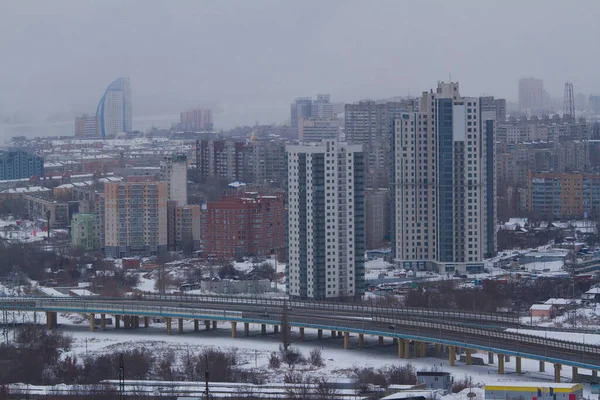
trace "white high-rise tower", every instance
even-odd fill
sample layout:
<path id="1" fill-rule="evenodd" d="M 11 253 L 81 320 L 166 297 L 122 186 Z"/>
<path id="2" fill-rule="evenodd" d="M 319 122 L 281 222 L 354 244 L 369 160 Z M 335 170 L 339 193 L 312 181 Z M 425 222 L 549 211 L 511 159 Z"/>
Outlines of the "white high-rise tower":
<path id="1" fill-rule="evenodd" d="M 333 140 L 324 140 L 320 142 L 286 146 L 288 165 L 288 263 L 287 268 L 288 292 L 291 297 L 317 299 L 360 297 L 364 294 L 365 215 L 364 196 L 364 159 L 361 145 L 351 145 Z"/>
<path id="2" fill-rule="evenodd" d="M 483 272 L 483 258 L 495 253 L 495 196 L 494 147 L 495 111 L 481 111 L 479 98 L 459 96 L 458 83 L 440 83 L 436 92 L 423 92 L 418 112 L 406 113 L 394 121 L 393 174 L 395 213 L 394 246 L 395 257 L 405 268 L 415 270 L 434 269 L 443 273 Z"/>

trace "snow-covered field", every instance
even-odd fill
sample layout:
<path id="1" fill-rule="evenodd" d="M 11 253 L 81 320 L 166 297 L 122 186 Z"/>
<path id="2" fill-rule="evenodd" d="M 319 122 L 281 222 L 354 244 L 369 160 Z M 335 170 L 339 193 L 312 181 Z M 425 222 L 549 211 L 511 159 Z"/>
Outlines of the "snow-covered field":
<path id="1" fill-rule="evenodd" d="M 194 332 L 192 321 L 184 321 L 184 334 L 166 335 L 165 323 L 151 323 L 150 327 L 131 330 L 108 328 L 104 331 L 90 332 L 87 320 L 81 316 L 70 316 L 60 314 L 59 318 L 60 330 L 74 338 L 73 347 L 69 354 L 78 356 L 91 355 L 142 348 L 149 349 L 155 354 L 174 351 L 180 354 L 191 353 L 198 353 L 206 347 L 214 347 L 224 350 L 235 349 L 242 368 L 256 369 L 268 372 L 269 381 L 280 383 L 288 369 L 285 365 L 276 370 L 268 369 L 268 355 L 279 350 L 280 336 L 269 329 L 267 335 L 261 336 L 260 325 L 250 325 L 250 337 L 244 337 L 243 325 L 238 324 L 237 339 L 231 337 L 231 324 L 219 322 L 217 330 L 206 331 L 200 323 L 200 332 Z M 351 336 L 349 350 L 343 350 L 343 338 L 332 338 L 329 332 L 324 332 L 324 340 L 318 341 L 317 331 L 306 329 L 304 342 L 299 341 L 298 333 L 295 328 L 292 332 L 292 345 L 298 348 L 303 355 L 308 356 L 310 350 L 316 347 L 321 349 L 325 363 L 324 367 L 318 368 L 308 365 L 296 367 L 296 371 L 312 377 L 325 377 L 329 380 L 346 381 L 351 380 L 353 369 L 367 367 L 379 368 L 388 365 L 400 365 L 411 363 L 417 371 L 430 370 L 434 367 L 438 370 L 450 372 L 457 381 L 467 376 L 472 377 L 474 384 L 481 387 L 486 384 L 520 381 L 551 382 L 553 378 L 553 369 L 548 365 L 545 372 L 538 372 L 538 361 L 522 359 L 523 374 L 516 374 L 516 370 L 514 358 L 505 364 L 506 375 L 497 375 L 497 365 L 468 366 L 458 361 L 454 367 L 450 367 L 448 359 L 435 358 L 431 357 L 406 360 L 397 358 L 397 348 L 390 339 L 386 339 L 385 344 L 380 347 L 377 337 L 365 336 L 365 348 L 360 350 L 357 336 Z M 557 337 L 569 340 L 584 340 L 583 335 L 548 332 L 548 337 Z M 600 335 L 585 335 L 585 343 L 600 343 Z M 25 322 L 33 320 L 33 314 L 29 314 L 16 317 L 17 322 Z M 563 368 L 563 381 L 569 381 L 571 372 L 569 368 Z M 542 335 L 546 332 L 518 330 L 519 332 Z M 45 316 L 38 313 L 37 317 L 38 323 L 45 323 Z M 473 357 L 480 357 L 487 362 L 487 353 L 479 354 L 475 353 Z M 462 398 L 455 395 L 449 395 L 444 398 Z M 590 371 L 579 370 L 584 375 Z M 172 331 L 177 332 L 176 325 Z"/>

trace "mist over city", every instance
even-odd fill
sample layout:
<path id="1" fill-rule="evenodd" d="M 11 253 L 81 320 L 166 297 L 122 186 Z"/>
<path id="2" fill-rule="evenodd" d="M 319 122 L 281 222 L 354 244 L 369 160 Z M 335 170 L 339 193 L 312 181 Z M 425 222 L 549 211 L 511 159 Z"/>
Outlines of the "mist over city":
<path id="1" fill-rule="evenodd" d="M 0 399 L 122 399 L 193 400 L 207 399 L 368 400 L 591 400 L 600 394 L 600 91 L 595 43 L 600 34 L 599 1 L 352 0 L 171 0 L 0 0 Z"/>
<path id="2" fill-rule="evenodd" d="M 0 15 L 0 49 L 2 56 L 2 74 L 0 78 L 0 113 L 3 122 L 45 123 L 70 120 L 78 114 L 95 111 L 98 94 L 118 76 L 129 76 L 133 85 L 134 117 L 170 116 L 190 107 L 210 107 L 219 117 L 219 128 L 230 129 L 238 125 L 285 123 L 290 99 L 324 92 L 341 103 L 419 94 L 439 80 L 459 80 L 464 90 L 474 95 L 492 95 L 517 102 L 517 79 L 528 76 L 542 78 L 551 97 L 562 98 L 563 81 L 573 81 L 577 92 L 592 94 L 600 91 L 596 76 L 597 55 L 592 46 L 600 30 L 598 26 L 599 6 L 593 1 L 580 1 L 576 7 L 563 1 L 495 2 L 482 6 L 480 1 L 443 2 L 359 1 L 316 1 L 294 2 L 270 1 L 100 1 L 4 1 Z M 40 126 L 39 136 L 46 135 Z"/>

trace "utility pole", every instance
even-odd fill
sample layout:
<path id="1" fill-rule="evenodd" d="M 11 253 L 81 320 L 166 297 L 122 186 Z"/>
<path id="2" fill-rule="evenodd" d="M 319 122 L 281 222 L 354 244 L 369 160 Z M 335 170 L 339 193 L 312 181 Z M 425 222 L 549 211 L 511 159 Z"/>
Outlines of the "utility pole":
<path id="1" fill-rule="evenodd" d="M 124 396 L 124 388 L 125 384 L 124 381 L 125 377 L 125 373 L 124 362 L 123 353 L 120 354 L 119 367 L 119 400 L 123 400 Z"/>
<path id="2" fill-rule="evenodd" d="M 208 359 L 206 356 L 205 361 L 205 384 L 204 399 L 207 400 L 210 398 L 209 387 L 209 372 L 208 363 Z"/>
<path id="3" fill-rule="evenodd" d="M 49 210 L 46 211 L 47 227 L 47 236 L 49 242 L 50 240 L 50 227 L 51 211 Z"/>

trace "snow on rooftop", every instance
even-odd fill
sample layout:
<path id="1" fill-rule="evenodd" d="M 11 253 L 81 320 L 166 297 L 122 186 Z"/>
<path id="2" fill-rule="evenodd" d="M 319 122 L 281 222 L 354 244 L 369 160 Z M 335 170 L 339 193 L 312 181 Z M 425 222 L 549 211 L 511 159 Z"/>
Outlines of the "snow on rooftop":
<path id="1" fill-rule="evenodd" d="M 47 296 L 54 297 L 70 297 L 66 294 L 62 293 L 57 290 L 53 288 L 47 287 L 38 287 L 38 290 L 43 294 Z"/>
<path id="2" fill-rule="evenodd" d="M 535 304 L 530 307 L 530 310 L 539 311 L 546 311 L 550 310 L 555 306 L 552 304 Z"/>

